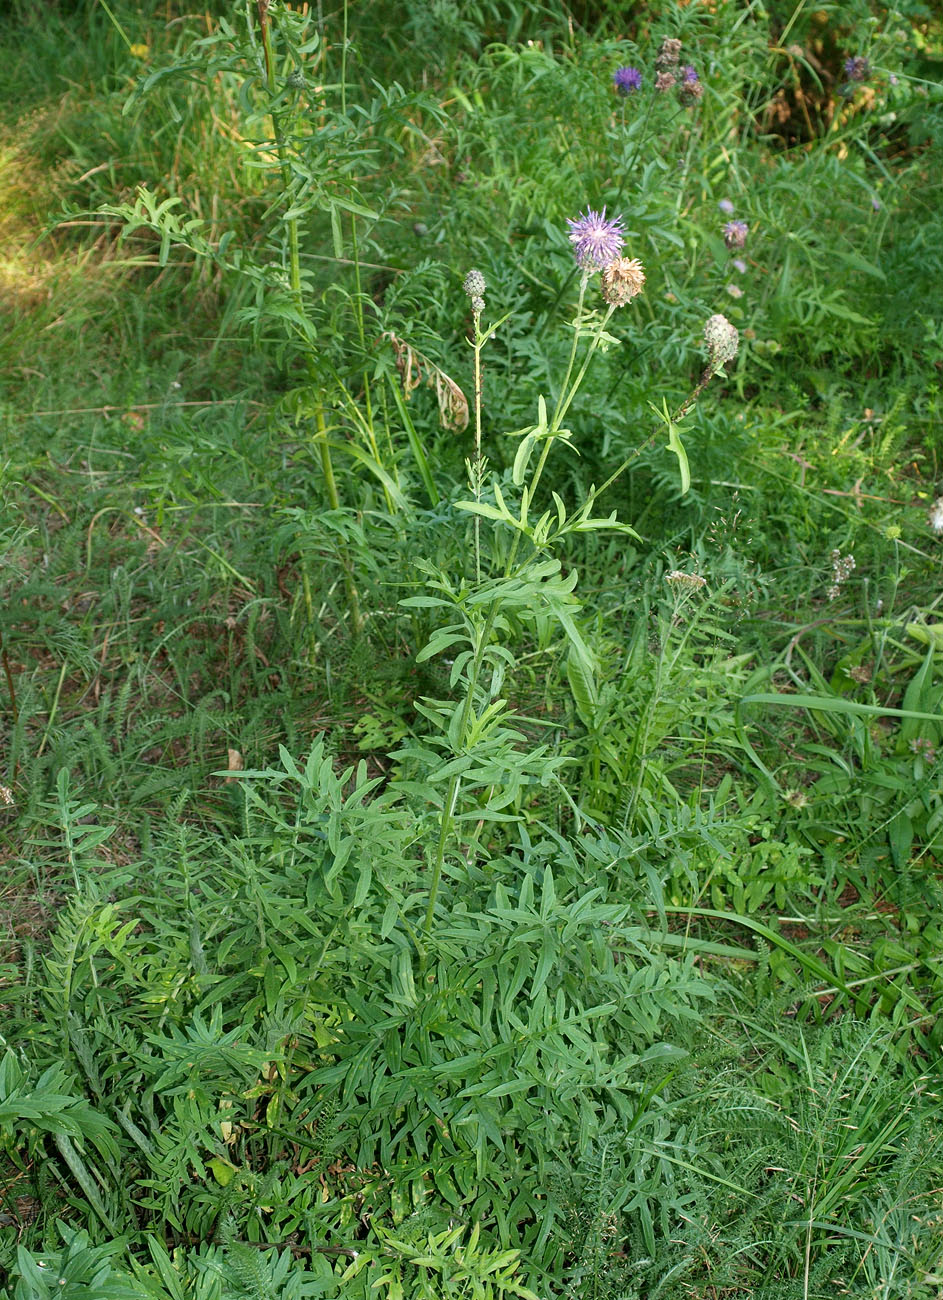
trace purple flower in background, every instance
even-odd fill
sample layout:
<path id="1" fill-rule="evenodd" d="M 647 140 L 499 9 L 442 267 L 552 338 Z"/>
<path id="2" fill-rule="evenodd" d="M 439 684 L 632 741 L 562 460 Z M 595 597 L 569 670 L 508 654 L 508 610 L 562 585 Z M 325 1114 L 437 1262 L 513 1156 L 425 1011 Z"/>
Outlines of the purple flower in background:
<path id="1" fill-rule="evenodd" d="M 703 88 L 696 70 L 692 65 L 685 65 L 681 70 L 681 78 L 678 88 L 678 99 L 683 105 L 688 106 L 698 103 L 703 94 Z"/>
<path id="2" fill-rule="evenodd" d="M 743 259 L 739 258 L 732 259 L 732 265 L 737 272 L 741 274 L 745 274 L 747 270 L 747 264 Z"/>
<path id="3" fill-rule="evenodd" d="M 615 88 L 618 93 L 625 96 L 633 93 L 641 87 L 643 78 L 640 70 L 631 66 L 622 66 L 615 71 L 613 78 Z"/>
<path id="4" fill-rule="evenodd" d="M 860 56 L 854 56 L 845 60 L 844 69 L 846 75 L 849 81 L 854 82 L 860 82 L 866 80 L 870 72 L 870 67 L 867 58 Z"/>
<path id="5" fill-rule="evenodd" d="M 744 249 L 749 228 L 747 222 L 740 220 L 735 220 L 726 223 L 723 230 L 724 243 L 728 249 Z"/>
<path id="6" fill-rule="evenodd" d="M 578 266 L 586 273 L 602 269 L 618 258 L 624 244 L 621 216 L 607 220 L 605 206 L 602 211 L 598 213 L 589 208 L 576 219 L 568 219 L 567 223 L 570 228 L 569 237 L 574 247 L 574 253 Z"/>
<path id="7" fill-rule="evenodd" d="M 734 203 L 726 197 L 718 202 L 718 206 L 721 211 L 729 215 L 733 213 L 734 209 Z"/>

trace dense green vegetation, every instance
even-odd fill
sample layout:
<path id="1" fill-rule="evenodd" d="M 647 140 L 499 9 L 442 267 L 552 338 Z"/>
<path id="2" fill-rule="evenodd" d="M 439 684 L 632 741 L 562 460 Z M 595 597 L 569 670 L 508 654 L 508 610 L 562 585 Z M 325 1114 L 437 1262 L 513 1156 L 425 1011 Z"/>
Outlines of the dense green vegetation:
<path id="1" fill-rule="evenodd" d="M 943 1286 L 943 888 L 943 313 L 943 27 L 934 5 L 790 0 L 411 0 L 299 5 L 216 0 L 200 15 L 179 0 L 16 0 L 0 34 L 0 482 L 0 1294 L 8 1300 L 153 1300 L 510 1298 L 938 1297 Z"/>

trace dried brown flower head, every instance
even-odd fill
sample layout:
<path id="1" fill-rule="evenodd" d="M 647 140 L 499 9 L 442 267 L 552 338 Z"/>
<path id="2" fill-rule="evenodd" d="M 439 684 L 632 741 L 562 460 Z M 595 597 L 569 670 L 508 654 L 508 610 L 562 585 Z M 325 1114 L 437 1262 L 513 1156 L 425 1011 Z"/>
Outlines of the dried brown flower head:
<path id="1" fill-rule="evenodd" d="M 602 292 L 606 302 L 615 307 L 624 306 L 642 291 L 646 277 L 641 263 L 638 259 L 617 258 L 605 267 L 602 274 Z"/>
<path id="2" fill-rule="evenodd" d="M 665 37 L 662 42 L 655 60 L 656 67 L 660 69 L 676 66 L 679 61 L 682 42 L 678 39 Z"/>

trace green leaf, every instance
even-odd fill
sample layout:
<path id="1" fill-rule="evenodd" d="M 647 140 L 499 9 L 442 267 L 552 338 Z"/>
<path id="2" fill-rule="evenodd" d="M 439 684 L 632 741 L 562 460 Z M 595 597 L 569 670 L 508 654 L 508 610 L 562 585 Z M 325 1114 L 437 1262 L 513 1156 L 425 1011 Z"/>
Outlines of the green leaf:
<path id="1" fill-rule="evenodd" d="M 106 1228 L 115 1236 L 119 1235 L 120 1230 L 111 1219 L 103 1203 L 96 1183 L 84 1161 L 68 1137 L 61 1133 L 54 1134 L 54 1141 L 62 1156 L 82 1190 L 91 1207 L 99 1217 Z"/>
<path id="2" fill-rule="evenodd" d="M 330 209 L 330 218 L 333 246 L 334 255 L 338 260 L 342 260 L 344 256 L 344 252 L 343 239 L 340 216 L 337 206 L 332 205 Z"/>
<path id="3" fill-rule="evenodd" d="M 206 1162 L 208 1167 L 211 1171 L 216 1182 L 223 1188 L 227 1187 L 237 1172 L 237 1167 L 217 1157 L 213 1157 Z"/>
<path id="4" fill-rule="evenodd" d="M 434 506 L 438 504 L 440 496 L 435 484 L 430 465 L 417 430 L 406 405 L 404 395 L 399 385 L 391 375 L 389 379 L 390 388 L 399 414 L 406 432 L 412 454 L 424 486 L 430 505 Z"/>
<path id="5" fill-rule="evenodd" d="M 592 670 L 588 671 L 583 659 L 571 647 L 566 660 L 566 676 L 581 721 L 588 727 L 592 725 L 597 699 L 596 686 Z"/>
<path id="6" fill-rule="evenodd" d="M 666 402 L 665 405 L 665 413 L 668 430 L 668 447 L 676 456 L 678 461 L 681 480 L 681 495 L 685 495 L 690 487 L 690 472 L 688 459 L 676 426 L 668 413 Z"/>

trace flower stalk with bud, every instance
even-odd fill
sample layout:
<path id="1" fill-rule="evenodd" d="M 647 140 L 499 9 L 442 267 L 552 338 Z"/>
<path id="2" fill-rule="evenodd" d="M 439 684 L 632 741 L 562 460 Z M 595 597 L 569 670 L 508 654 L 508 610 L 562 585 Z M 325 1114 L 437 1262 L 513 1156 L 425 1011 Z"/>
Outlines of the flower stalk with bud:
<path id="1" fill-rule="evenodd" d="M 472 269 L 465 277 L 462 288 L 470 300 L 473 316 L 475 442 L 474 460 L 468 463 L 469 480 L 476 502 L 480 502 L 484 467 L 481 451 L 482 384 L 481 379 L 481 350 L 485 340 L 481 332 L 481 315 L 485 307 L 484 295 L 486 288 L 484 276 L 476 269 Z M 477 513 L 474 517 L 474 554 L 476 582 L 481 582 L 480 537 L 480 517 Z"/>
<path id="2" fill-rule="evenodd" d="M 689 481 L 686 455 L 677 433 L 677 426 L 688 414 L 714 375 L 724 372 L 725 365 L 736 357 L 739 347 L 739 331 L 721 314 L 715 314 L 709 318 L 705 326 L 703 335 L 708 354 L 708 362 L 695 388 L 674 413 L 669 414 L 666 406 L 663 413 L 658 412 L 668 428 L 669 446 L 677 455 L 681 471 L 683 491 Z M 645 443 L 638 447 L 599 488 L 591 490 L 590 496 L 593 502 L 609 488 L 645 449 L 653 445 L 661 429 L 656 429 Z"/>

